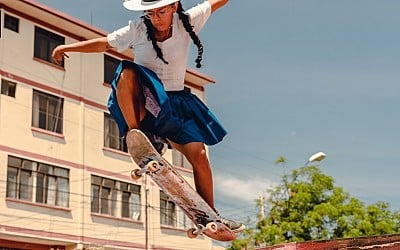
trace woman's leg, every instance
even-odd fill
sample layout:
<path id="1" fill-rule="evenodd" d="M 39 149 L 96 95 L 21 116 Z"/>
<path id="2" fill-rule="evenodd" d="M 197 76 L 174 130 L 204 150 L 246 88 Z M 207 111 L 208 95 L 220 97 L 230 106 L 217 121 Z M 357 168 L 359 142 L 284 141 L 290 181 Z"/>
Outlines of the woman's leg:
<path id="1" fill-rule="evenodd" d="M 206 151 L 204 144 L 200 142 L 193 142 L 183 145 L 177 144 L 169 141 L 172 146 L 183 154 L 184 154 L 192 166 L 196 189 L 200 196 L 214 209 L 214 198 L 213 181 L 211 168 Z"/>
<path id="2" fill-rule="evenodd" d="M 193 173 L 195 182 L 196 190 L 203 199 L 214 209 L 214 195 L 212 173 L 208 158 L 206 152 L 204 144 L 200 142 L 194 142 L 183 145 L 177 144 L 170 141 L 170 144 L 176 149 L 185 155 L 188 160 L 191 164 L 193 168 Z M 234 232 L 237 233 L 242 231 L 245 229 L 245 225 L 241 223 L 238 223 L 232 220 L 221 218 L 222 223 L 223 223 Z"/>
<path id="3" fill-rule="evenodd" d="M 142 89 L 139 83 L 139 78 L 136 74 L 134 70 L 129 68 L 125 68 L 121 73 L 118 81 L 116 95 L 117 93 L 117 100 L 121 111 L 128 126 L 129 130 L 134 129 L 140 128 L 140 122 L 144 117 L 146 113 L 144 99 Z"/>

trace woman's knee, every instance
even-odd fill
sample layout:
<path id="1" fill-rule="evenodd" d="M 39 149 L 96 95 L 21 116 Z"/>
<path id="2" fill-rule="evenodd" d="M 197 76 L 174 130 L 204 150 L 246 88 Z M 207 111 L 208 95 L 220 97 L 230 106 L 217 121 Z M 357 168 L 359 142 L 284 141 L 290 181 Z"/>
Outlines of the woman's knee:
<path id="1" fill-rule="evenodd" d="M 133 89 L 137 88 L 138 84 L 137 83 L 137 78 L 134 70 L 130 68 L 126 68 L 122 70 L 119 77 L 117 86 L 117 90 L 129 89 L 133 90 Z"/>
<path id="2" fill-rule="evenodd" d="M 204 145 L 198 145 L 192 145 L 191 150 L 188 151 L 186 156 L 191 163 L 194 164 L 199 163 L 203 164 L 208 162 L 208 156 Z"/>

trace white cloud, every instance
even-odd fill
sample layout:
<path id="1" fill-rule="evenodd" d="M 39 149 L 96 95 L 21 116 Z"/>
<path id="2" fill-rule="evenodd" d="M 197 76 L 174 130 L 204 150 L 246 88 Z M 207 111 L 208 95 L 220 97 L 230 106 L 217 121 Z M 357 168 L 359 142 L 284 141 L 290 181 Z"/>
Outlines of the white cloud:
<path id="1" fill-rule="evenodd" d="M 214 181 L 215 191 L 221 196 L 228 197 L 232 199 L 237 201 L 252 202 L 256 199 L 261 195 L 265 195 L 265 191 L 275 185 L 275 183 L 267 179 L 254 178 L 250 179 L 240 179 L 240 176 L 234 176 L 223 174 L 225 175 L 214 175 Z"/>

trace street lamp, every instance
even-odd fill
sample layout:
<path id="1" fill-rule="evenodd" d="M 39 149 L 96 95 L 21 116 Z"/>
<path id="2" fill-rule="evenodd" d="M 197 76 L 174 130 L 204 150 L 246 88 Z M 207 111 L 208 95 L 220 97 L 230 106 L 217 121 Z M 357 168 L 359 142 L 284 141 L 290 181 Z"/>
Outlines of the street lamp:
<path id="1" fill-rule="evenodd" d="M 326 158 L 326 154 L 325 153 L 320 151 L 321 152 L 318 152 L 310 156 L 308 160 L 305 165 L 307 165 L 312 162 L 319 162 L 325 159 Z"/>

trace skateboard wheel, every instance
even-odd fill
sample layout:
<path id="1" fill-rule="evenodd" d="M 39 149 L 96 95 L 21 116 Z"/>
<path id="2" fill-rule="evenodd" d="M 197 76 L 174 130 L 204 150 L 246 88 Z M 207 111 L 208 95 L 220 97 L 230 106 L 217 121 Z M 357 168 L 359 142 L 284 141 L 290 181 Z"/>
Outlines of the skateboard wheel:
<path id="1" fill-rule="evenodd" d="M 206 225 L 206 230 L 207 230 L 213 233 L 217 232 L 218 228 L 218 227 L 217 223 L 213 222 L 211 222 Z"/>
<path id="2" fill-rule="evenodd" d="M 148 166 L 148 170 L 153 173 L 158 171 L 159 169 L 160 171 L 160 165 L 158 161 L 151 161 L 146 165 Z"/>
<path id="3" fill-rule="evenodd" d="M 140 169 L 134 169 L 136 170 L 132 170 L 131 173 L 131 178 L 135 180 L 137 180 L 141 178 L 142 176 L 141 171 L 140 173 Z"/>
<path id="4" fill-rule="evenodd" d="M 191 228 L 187 230 L 187 236 L 192 239 L 197 237 L 198 236 L 197 231 L 197 229 L 195 228 Z"/>

